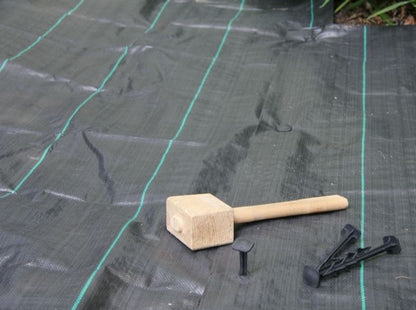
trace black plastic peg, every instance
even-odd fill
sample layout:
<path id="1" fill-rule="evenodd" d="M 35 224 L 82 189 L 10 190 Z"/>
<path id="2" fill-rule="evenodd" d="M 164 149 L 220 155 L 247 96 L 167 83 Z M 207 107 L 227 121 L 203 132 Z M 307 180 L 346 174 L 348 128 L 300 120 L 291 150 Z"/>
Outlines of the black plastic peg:
<path id="1" fill-rule="evenodd" d="M 387 252 L 389 254 L 399 254 L 401 251 L 400 241 L 394 236 L 387 236 L 383 237 L 383 244 L 375 248 L 368 247 L 364 248 L 358 248 L 343 254 L 340 253 L 360 237 L 361 232 L 348 223 L 341 232 L 342 239 L 322 262 L 316 267 L 308 266 L 304 266 L 303 277 L 305 284 L 314 287 L 319 287 L 321 279 L 327 277 L 336 275 L 353 267 L 359 265 L 360 262 L 379 255 L 383 252 Z"/>
<path id="2" fill-rule="evenodd" d="M 247 274 L 247 253 L 251 251 L 254 246 L 254 242 L 250 241 L 246 239 L 239 238 L 233 243 L 232 248 L 234 250 L 239 251 L 240 257 L 240 266 L 239 275 L 242 276 L 246 276 Z"/>

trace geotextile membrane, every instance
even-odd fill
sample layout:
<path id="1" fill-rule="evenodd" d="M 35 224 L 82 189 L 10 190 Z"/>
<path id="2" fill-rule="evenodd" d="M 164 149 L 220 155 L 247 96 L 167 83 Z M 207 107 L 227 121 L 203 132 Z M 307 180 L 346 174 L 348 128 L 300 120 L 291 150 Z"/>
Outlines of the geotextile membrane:
<path id="1" fill-rule="evenodd" d="M 44 0 L 33 2 L 0 1 L 0 255 L 0 309 L 377 309 L 412 309 L 416 303 L 415 282 L 416 121 L 416 27 L 351 27 L 332 24 L 332 8 L 315 1 L 232 1 L 191 0 L 161 1 L 101 0 L 57 1 Z M 236 226 L 235 235 L 256 242 L 248 257 L 248 277 L 238 276 L 238 255 L 230 245 L 192 252 L 165 230 L 165 201 L 168 196 L 210 192 L 232 207 L 336 194 L 349 198 L 349 208 L 345 211 L 256 222 Z M 336 277 L 324 280 L 318 289 L 305 285 L 302 280 L 303 265 L 316 265 L 339 239 L 341 228 L 349 222 L 363 232 L 357 247 L 379 246 L 384 235 L 395 235 L 401 242 L 402 254 L 381 256 Z"/>

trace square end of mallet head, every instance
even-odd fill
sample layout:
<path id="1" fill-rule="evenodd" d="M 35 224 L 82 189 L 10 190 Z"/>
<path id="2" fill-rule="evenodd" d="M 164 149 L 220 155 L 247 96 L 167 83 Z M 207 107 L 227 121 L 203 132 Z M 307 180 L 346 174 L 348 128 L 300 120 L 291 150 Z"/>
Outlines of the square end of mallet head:
<path id="1" fill-rule="evenodd" d="M 167 230 L 188 247 L 192 250 L 202 249 L 232 243 L 234 240 L 234 213 L 232 208 L 211 194 L 196 194 L 192 195 L 174 196 L 168 198 L 166 204 L 166 222 Z"/>

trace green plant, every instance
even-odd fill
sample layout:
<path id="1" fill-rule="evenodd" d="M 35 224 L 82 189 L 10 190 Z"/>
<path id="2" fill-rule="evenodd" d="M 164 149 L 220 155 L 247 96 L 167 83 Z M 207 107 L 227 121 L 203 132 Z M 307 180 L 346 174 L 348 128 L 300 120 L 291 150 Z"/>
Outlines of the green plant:
<path id="1" fill-rule="evenodd" d="M 392 11 L 400 7 L 402 7 L 408 4 L 412 4 L 415 8 L 416 6 L 416 0 L 411 0 L 407 1 L 402 1 L 388 6 L 380 9 L 369 16 L 368 19 L 370 19 L 376 16 L 380 16 L 385 13 Z"/>
<path id="2" fill-rule="evenodd" d="M 394 23 L 388 14 L 398 9 L 406 6 L 410 3 L 416 9 L 416 0 L 412 0 L 402 1 L 398 2 L 396 1 L 364 0 L 344 0 L 335 8 L 334 12 L 336 14 L 343 10 L 350 11 L 355 9 L 360 6 L 363 6 L 369 9 L 370 13 L 366 20 L 370 20 L 378 16 L 380 18 L 388 25 L 394 25 Z M 324 0 L 320 7 L 325 7 L 332 0 Z"/>

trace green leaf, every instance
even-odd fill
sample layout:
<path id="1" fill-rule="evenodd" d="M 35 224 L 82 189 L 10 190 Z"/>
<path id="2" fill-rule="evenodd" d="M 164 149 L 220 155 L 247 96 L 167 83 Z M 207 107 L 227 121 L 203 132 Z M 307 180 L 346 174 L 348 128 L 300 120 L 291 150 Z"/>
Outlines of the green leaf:
<path id="1" fill-rule="evenodd" d="M 386 13 L 382 13 L 384 14 L 380 14 L 381 19 L 388 25 L 393 26 L 394 24 L 394 23 Z"/>
<path id="2" fill-rule="evenodd" d="M 341 8 L 343 8 L 352 0 L 346 0 L 338 6 L 335 11 L 335 13 L 337 13 L 343 9 Z"/>
<path id="3" fill-rule="evenodd" d="M 370 19 L 374 17 L 390 11 L 395 10 L 395 9 L 408 4 L 414 1 L 415 0 L 411 0 L 407 1 L 402 1 L 389 6 L 374 13 L 367 18 L 368 19 Z"/>
<path id="4" fill-rule="evenodd" d="M 352 10 L 361 5 L 365 3 L 367 1 L 365 0 L 360 0 L 358 1 L 357 1 L 353 3 L 350 4 L 347 9 L 350 10 Z"/>
<path id="5" fill-rule="evenodd" d="M 331 0 L 326 0 L 321 4 L 320 8 L 322 8 L 328 4 Z"/>

